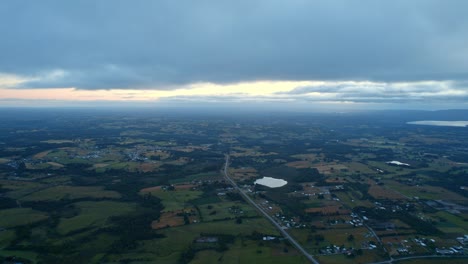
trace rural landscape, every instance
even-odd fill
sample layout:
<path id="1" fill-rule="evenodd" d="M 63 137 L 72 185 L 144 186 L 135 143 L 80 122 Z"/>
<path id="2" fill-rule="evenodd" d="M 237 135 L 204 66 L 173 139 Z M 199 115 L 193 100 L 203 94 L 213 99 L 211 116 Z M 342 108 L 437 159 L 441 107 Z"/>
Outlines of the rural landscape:
<path id="1" fill-rule="evenodd" d="M 6 263 L 326 263 L 466 263 L 468 252 L 468 126 L 448 122 L 441 125 L 410 123 L 423 120 L 459 120 L 468 115 L 467 111 L 384 111 L 352 113 L 255 115 L 134 111 L 124 112 L 101 110 L 54 110 L 1 109 L 0 120 L 0 261 Z"/>

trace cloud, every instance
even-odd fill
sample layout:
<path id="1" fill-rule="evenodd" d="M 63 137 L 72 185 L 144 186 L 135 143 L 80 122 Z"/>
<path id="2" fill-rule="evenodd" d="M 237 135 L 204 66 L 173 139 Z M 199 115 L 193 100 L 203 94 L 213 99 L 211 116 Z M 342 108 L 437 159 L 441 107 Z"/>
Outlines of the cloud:
<path id="1" fill-rule="evenodd" d="M 393 83 L 371 82 L 330 82 L 309 86 L 301 86 L 288 91 L 275 93 L 276 95 L 294 98 L 310 101 L 323 100 L 349 101 L 356 102 L 371 102 L 375 103 L 382 102 L 398 104 L 418 102 L 424 102 L 429 105 L 436 102 L 453 102 L 462 103 L 468 101 L 468 90 L 457 82 L 447 81 L 423 81 L 421 82 L 401 82 Z"/>
<path id="2" fill-rule="evenodd" d="M 0 51 L 2 55 L 0 62 L 0 73 L 17 76 L 25 81 L 13 85 L 17 88 L 45 88 L 72 87 L 80 89 L 173 89 L 192 83 L 232 83 L 262 80 L 306 80 L 396 82 L 439 80 L 455 80 L 463 82 L 468 80 L 468 19 L 465 13 L 468 8 L 468 1 L 397 0 L 391 1 L 349 1 L 343 0 L 321 1 L 289 0 L 189 1 L 152 0 L 128 1 L 113 0 L 53 1 L 24 1 L 6 0 L 0 2 Z"/>

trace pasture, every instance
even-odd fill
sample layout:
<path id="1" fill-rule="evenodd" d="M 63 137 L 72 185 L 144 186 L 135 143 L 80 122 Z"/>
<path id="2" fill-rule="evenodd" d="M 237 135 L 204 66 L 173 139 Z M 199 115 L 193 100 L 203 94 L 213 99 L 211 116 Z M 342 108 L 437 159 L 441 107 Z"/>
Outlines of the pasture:
<path id="1" fill-rule="evenodd" d="M 0 210 L 0 227 L 4 228 L 8 228 L 30 224 L 44 220 L 48 218 L 47 214 L 43 212 L 34 210 L 30 208 L 13 208 L 11 209 L 6 209 Z"/>
<path id="2" fill-rule="evenodd" d="M 117 199 L 121 197 L 121 196 L 118 192 L 105 190 L 101 187 L 97 186 L 70 186 L 63 185 L 59 186 L 56 186 L 37 191 L 20 199 L 23 201 L 43 201 L 54 200 L 67 199 L 92 198 L 110 198 Z"/>
<path id="3" fill-rule="evenodd" d="M 88 228 L 101 228 L 106 226 L 110 217 L 127 214 L 137 209 L 135 204 L 107 201 L 103 201 L 93 202 L 87 201 L 85 202 L 79 202 L 72 205 L 79 210 L 78 215 L 68 218 L 61 218 L 57 229 L 60 234 L 65 235 L 73 231 Z"/>

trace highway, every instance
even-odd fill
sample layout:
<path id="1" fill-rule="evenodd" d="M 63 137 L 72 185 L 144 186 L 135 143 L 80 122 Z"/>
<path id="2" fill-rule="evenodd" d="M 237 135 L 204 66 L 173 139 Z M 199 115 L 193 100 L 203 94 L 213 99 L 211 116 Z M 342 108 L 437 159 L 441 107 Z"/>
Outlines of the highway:
<path id="1" fill-rule="evenodd" d="M 241 194 L 243 198 L 253 206 L 260 212 L 279 230 L 281 234 L 293 244 L 310 262 L 315 264 L 319 264 L 319 262 L 302 247 L 295 239 L 291 236 L 267 213 L 258 205 L 242 190 L 238 186 L 229 176 L 228 173 L 229 159 L 229 155 L 226 155 L 226 159 L 224 169 L 224 175 L 227 181 Z"/>

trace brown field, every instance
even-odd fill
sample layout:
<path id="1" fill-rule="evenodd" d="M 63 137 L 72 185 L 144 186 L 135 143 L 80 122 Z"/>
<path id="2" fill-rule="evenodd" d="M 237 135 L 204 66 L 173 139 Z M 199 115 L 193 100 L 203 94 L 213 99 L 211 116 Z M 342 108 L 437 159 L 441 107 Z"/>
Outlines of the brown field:
<path id="1" fill-rule="evenodd" d="M 111 164 L 101 163 L 96 163 L 98 164 L 94 164 L 93 167 L 94 168 L 103 168 L 108 166 Z"/>
<path id="2" fill-rule="evenodd" d="M 45 151 L 38 153 L 33 156 L 34 159 L 41 159 L 48 155 L 52 150 L 49 150 Z"/>
<path id="3" fill-rule="evenodd" d="M 4 164 L 9 162 L 11 160 L 4 158 L 0 158 L 0 164 Z"/>
<path id="4" fill-rule="evenodd" d="M 149 192 L 160 191 L 162 187 L 163 186 L 153 186 L 155 187 L 151 187 L 145 188 L 140 190 L 140 193 L 145 193 Z"/>
<path id="5" fill-rule="evenodd" d="M 305 212 L 308 213 L 319 213 L 323 215 L 333 215 L 337 214 L 344 215 L 342 214 L 347 215 L 351 213 L 351 211 L 346 209 L 343 209 L 342 206 L 334 205 L 336 206 L 329 206 L 314 208 L 309 208 L 305 209 Z"/>
<path id="6" fill-rule="evenodd" d="M 333 163 L 329 163 L 331 164 L 321 164 L 313 166 L 315 168 L 322 174 L 328 174 L 337 173 L 341 171 L 339 170 L 345 169 L 349 169 L 345 165 Z"/>
<path id="7" fill-rule="evenodd" d="M 170 161 L 167 161 L 166 164 L 177 165 L 183 165 L 187 164 L 190 160 L 189 158 L 185 157 L 180 157 L 179 159 Z"/>
<path id="8" fill-rule="evenodd" d="M 65 165 L 55 162 L 47 162 L 47 164 L 51 165 L 58 168 L 63 168 L 64 166 Z"/>
<path id="9" fill-rule="evenodd" d="M 157 156 L 162 160 L 169 158 L 172 155 L 169 152 L 165 151 L 152 151 L 144 153 L 144 156 L 149 158 L 155 156 Z"/>
<path id="10" fill-rule="evenodd" d="M 324 180 L 328 183 L 332 183 L 339 184 L 345 183 L 347 182 L 346 178 L 340 177 L 331 177 Z"/>
<path id="11" fill-rule="evenodd" d="M 174 227 L 184 225 L 184 221 L 183 216 L 177 216 L 178 213 L 182 213 L 184 211 L 182 210 L 178 210 L 180 211 L 172 212 L 166 212 L 162 213 L 159 220 L 157 220 L 153 221 L 151 225 L 152 229 L 157 229 L 166 228 L 167 226 Z"/>
<path id="12" fill-rule="evenodd" d="M 185 224 L 184 220 L 183 213 L 187 213 L 190 214 L 189 218 L 189 222 L 191 223 L 195 223 L 199 222 L 199 220 L 197 216 L 192 214 L 196 213 L 196 209 L 194 208 L 185 208 L 187 209 L 173 211 L 169 212 L 163 212 L 161 215 L 159 220 L 157 220 L 153 221 L 151 225 L 153 229 L 159 229 L 169 227 L 167 226 L 173 227 L 180 226 Z"/>
<path id="13" fill-rule="evenodd" d="M 249 167 L 242 167 L 244 168 L 240 168 L 232 169 L 230 170 L 230 174 L 233 178 L 237 180 L 244 179 L 248 179 L 258 177 L 258 174 L 256 169 Z"/>
<path id="14" fill-rule="evenodd" d="M 400 200 L 407 199 L 406 197 L 393 190 L 387 189 L 375 184 L 374 184 L 370 186 L 368 193 L 372 196 L 377 199 L 383 199 Z"/>
<path id="15" fill-rule="evenodd" d="M 310 162 L 308 161 L 295 161 L 287 163 L 284 165 L 291 167 L 300 169 L 303 168 L 310 168 L 311 166 Z"/>
<path id="16" fill-rule="evenodd" d="M 160 166 L 160 164 L 156 163 L 142 163 L 138 165 L 138 170 L 144 172 L 149 172 L 157 170 Z"/>

